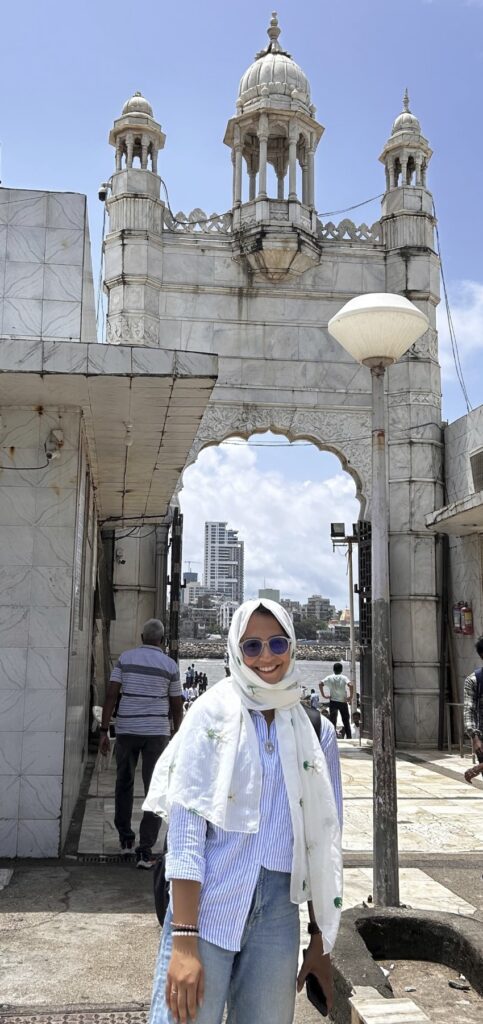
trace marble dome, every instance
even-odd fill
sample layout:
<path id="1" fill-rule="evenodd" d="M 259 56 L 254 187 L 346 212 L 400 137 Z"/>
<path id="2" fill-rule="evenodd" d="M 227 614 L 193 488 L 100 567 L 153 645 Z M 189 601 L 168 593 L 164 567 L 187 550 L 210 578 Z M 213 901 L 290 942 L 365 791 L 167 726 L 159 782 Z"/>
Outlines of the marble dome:
<path id="1" fill-rule="evenodd" d="M 288 52 L 284 51 L 278 42 L 280 31 L 276 14 L 274 12 L 268 31 L 270 41 L 267 49 L 260 52 L 241 78 L 238 94 L 238 102 L 244 109 L 262 98 L 281 100 L 288 108 L 294 99 L 309 110 L 311 102 L 310 97 L 310 87 L 307 77 Z"/>
<path id="2" fill-rule="evenodd" d="M 408 131 L 421 134 L 421 126 L 419 120 L 409 109 L 409 98 L 407 89 L 406 89 L 403 101 L 403 110 L 394 121 L 392 129 L 392 134 L 402 131 Z"/>
<path id="3" fill-rule="evenodd" d="M 131 98 L 127 100 L 122 109 L 122 115 L 137 113 L 141 113 L 153 117 L 153 110 L 151 105 L 147 99 L 139 92 L 136 92 Z"/>

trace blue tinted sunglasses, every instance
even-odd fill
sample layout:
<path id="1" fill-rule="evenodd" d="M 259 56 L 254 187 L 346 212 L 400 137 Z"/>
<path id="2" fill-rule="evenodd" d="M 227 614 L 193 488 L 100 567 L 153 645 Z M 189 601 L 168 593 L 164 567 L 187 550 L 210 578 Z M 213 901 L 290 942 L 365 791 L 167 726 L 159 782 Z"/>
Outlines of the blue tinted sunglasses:
<path id="1" fill-rule="evenodd" d="M 265 647 L 268 647 L 271 653 L 275 655 L 284 655 L 289 649 L 291 641 L 284 635 L 271 637 L 264 641 L 258 638 L 249 638 L 239 644 L 240 647 L 245 657 L 254 658 L 260 656 Z"/>

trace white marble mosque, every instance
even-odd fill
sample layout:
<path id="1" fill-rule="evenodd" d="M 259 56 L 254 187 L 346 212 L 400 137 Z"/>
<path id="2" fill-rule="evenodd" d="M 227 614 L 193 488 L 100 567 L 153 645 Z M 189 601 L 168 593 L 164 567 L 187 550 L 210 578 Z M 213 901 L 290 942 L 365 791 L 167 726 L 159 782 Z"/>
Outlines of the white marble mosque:
<path id="1" fill-rule="evenodd" d="M 225 130 L 227 174 L 233 175 L 233 208 L 221 214 L 173 213 L 161 198 L 159 173 L 166 139 L 148 101 L 138 92 L 126 102 L 108 137 L 115 151 L 114 170 L 103 189 L 110 224 L 105 243 L 105 289 L 108 301 L 106 344 L 97 342 L 86 197 L 79 195 L 0 188 L 0 857 L 58 857 L 65 841 L 86 763 L 91 682 L 102 691 L 102 659 L 94 639 L 94 595 L 106 529 L 116 530 L 113 589 L 117 615 L 111 630 L 111 655 L 132 643 L 149 614 L 165 614 L 164 577 L 171 504 L 185 468 L 206 445 L 270 429 L 335 453 L 355 481 L 362 519 L 370 520 L 370 373 L 347 355 L 327 332 L 328 319 L 351 297 L 364 292 L 399 292 L 427 313 L 429 331 L 387 375 L 391 603 L 396 735 L 400 746 L 434 747 L 437 743 L 441 682 L 443 548 L 448 547 L 452 567 L 450 604 L 461 598 L 472 603 L 476 632 L 483 631 L 481 563 L 483 414 L 480 409 L 443 429 L 440 408 L 440 376 L 435 315 L 439 297 L 439 261 L 435 250 L 433 204 L 429 187 L 431 150 L 406 93 L 380 157 L 384 198 L 376 224 L 323 223 L 317 215 L 316 161 L 324 139 L 306 76 L 281 43 L 277 15 L 272 16 L 267 43 L 241 78 L 234 114 Z M 455 651 L 459 686 L 473 661 L 471 636 L 460 636 Z M 158 524 L 145 540 L 126 535 L 126 524 Z"/>

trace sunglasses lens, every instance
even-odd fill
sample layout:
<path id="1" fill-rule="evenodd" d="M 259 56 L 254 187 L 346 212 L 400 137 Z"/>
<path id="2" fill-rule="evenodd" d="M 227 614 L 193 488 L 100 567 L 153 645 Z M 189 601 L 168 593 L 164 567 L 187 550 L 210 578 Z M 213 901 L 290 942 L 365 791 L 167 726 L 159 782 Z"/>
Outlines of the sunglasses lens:
<path id="1" fill-rule="evenodd" d="M 252 658 L 259 656 L 263 648 L 262 641 L 256 638 L 245 640 L 241 645 L 242 649 L 245 656 Z"/>
<path id="2" fill-rule="evenodd" d="M 281 655 L 286 653 L 289 647 L 289 642 L 288 638 L 281 636 L 273 637 L 269 640 L 269 646 L 272 653 L 276 655 Z"/>

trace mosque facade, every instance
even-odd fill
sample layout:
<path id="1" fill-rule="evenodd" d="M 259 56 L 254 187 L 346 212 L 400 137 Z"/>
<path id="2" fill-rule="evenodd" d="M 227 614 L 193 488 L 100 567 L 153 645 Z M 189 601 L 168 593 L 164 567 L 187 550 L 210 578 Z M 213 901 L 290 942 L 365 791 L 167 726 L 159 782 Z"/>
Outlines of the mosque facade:
<path id="1" fill-rule="evenodd" d="M 148 100 L 138 92 L 126 102 L 110 133 L 115 169 L 101 190 L 109 221 L 104 250 L 107 305 L 106 344 L 97 342 L 85 196 L 0 189 L 0 396 L 2 461 L 0 471 L 0 561 L 4 583 L 0 606 L 0 696 L 5 713 L 0 724 L 0 856 L 57 856 L 65 843 L 86 762 L 91 690 L 108 655 L 106 579 L 115 596 L 116 618 L 110 629 L 111 656 L 134 642 L 146 617 L 164 614 L 169 519 L 186 468 L 206 446 L 269 430 L 334 453 L 354 480 L 364 525 L 371 520 L 371 372 L 353 361 L 328 333 L 327 323 L 347 300 L 362 293 L 391 292 L 405 295 L 428 316 L 429 330 L 387 374 L 388 498 L 391 616 L 396 738 L 400 747 L 435 747 L 440 733 L 443 681 L 444 533 L 454 532 L 448 546 L 460 568 L 481 553 L 479 514 L 470 470 L 483 425 L 477 414 L 446 441 L 460 457 L 454 508 L 444 504 L 444 451 L 436 314 L 439 297 L 439 268 L 430 182 L 431 149 L 406 95 L 380 156 L 383 194 L 380 217 L 374 225 L 325 222 L 317 215 L 316 162 L 323 135 L 306 76 L 282 44 L 276 15 L 268 27 L 268 42 L 241 78 L 235 109 L 224 133 L 228 171 L 233 181 L 232 208 L 221 214 L 173 214 L 161 193 L 160 167 L 166 138 Z M 465 594 L 481 622 L 481 568 Z M 456 652 L 457 676 L 470 663 L 470 636 Z M 469 504 L 465 521 L 470 540 L 457 534 Z"/>

